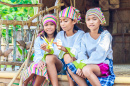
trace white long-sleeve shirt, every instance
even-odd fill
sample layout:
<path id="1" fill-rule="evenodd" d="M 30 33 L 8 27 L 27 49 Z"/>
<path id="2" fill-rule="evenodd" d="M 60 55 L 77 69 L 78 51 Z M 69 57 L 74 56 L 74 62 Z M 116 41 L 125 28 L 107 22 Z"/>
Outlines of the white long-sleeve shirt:
<path id="1" fill-rule="evenodd" d="M 34 43 L 34 48 L 35 52 L 34 55 L 35 53 L 33 60 L 36 64 L 37 63 L 41 60 L 42 60 L 43 56 L 44 56 L 45 52 L 44 50 L 40 49 L 41 44 L 46 43 L 45 40 L 44 40 L 39 37 L 37 37 Z M 51 45 L 54 46 L 54 44 Z"/>
<path id="2" fill-rule="evenodd" d="M 78 58 L 81 58 L 85 60 L 81 61 L 86 64 L 97 64 L 104 63 L 109 64 L 109 60 L 104 60 L 107 58 L 114 60 L 113 59 L 112 43 L 112 37 L 110 33 L 106 30 L 104 30 L 96 40 L 91 37 L 89 33 L 85 33 L 82 39 L 81 46 L 81 51 L 82 52 L 78 53 Z M 78 62 L 81 60 L 79 59 L 76 61 Z"/>
<path id="3" fill-rule="evenodd" d="M 60 39 L 62 43 L 62 46 L 67 47 L 71 48 L 70 49 L 70 52 L 75 55 L 75 58 L 78 59 L 78 54 L 80 50 L 81 40 L 84 34 L 84 31 L 80 30 L 79 29 L 76 33 L 71 36 L 66 36 L 68 35 L 64 34 L 64 31 L 60 31 L 57 35 L 54 41 L 56 42 L 58 38 L 59 39 Z M 54 54 L 58 56 L 59 56 L 60 50 L 59 51 L 56 45 L 54 45 L 54 50 L 55 48 L 54 52 L 55 50 Z M 64 51 L 63 55 L 65 53 Z M 61 58 L 63 57 L 58 57 Z"/>

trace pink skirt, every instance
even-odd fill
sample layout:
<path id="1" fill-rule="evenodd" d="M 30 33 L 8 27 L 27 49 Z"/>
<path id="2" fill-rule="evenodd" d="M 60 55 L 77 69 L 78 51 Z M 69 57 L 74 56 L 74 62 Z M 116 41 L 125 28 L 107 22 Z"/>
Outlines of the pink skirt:
<path id="1" fill-rule="evenodd" d="M 101 78 L 102 77 L 107 77 L 109 74 L 110 76 L 109 65 L 104 63 L 101 63 L 96 65 L 100 66 L 99 67 L 102 74 Z"/>

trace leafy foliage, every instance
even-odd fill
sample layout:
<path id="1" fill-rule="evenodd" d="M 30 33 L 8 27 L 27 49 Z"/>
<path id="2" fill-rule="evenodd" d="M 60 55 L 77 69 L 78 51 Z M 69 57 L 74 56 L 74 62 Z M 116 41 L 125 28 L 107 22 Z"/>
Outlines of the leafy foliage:
<path id="1" fill-rule="evenodd" d="M 22 55 L 22 51 L 23 52 L 21 48 L 17 45 L 16 45 L 20 54 Z M 33 61 L 34 56 L 34 52 L 30 58 L 31 61 Z M 28 52 L 25 48 L 24 51 L 24 55 L 27 55 Z M 24 59 L 24 62 L 27 58 L 26 56 Z M 18 57 L 18 61 L 21 61 L 20 57 L 19 59 Z"/>
<path id="2" fill-rule="evenodd" d="M 1 4 L 0 5 L 0 14 L 2 19 L 5 20 L 6 20 L 7 15 L 8 16 L 8 20 L 14 20 L 15 15 L 16 16 L 16 20 L 19 20 L 20 22 L 22 16 L 23 18 L 23 19 L 25 22 L 28 18 L 28 16 L 32 17 L 34 15 L 34 11 L 33 7 L 11 7 Z M 11 4 L 32 4 L 32 0 L 0 0 L 0 1 L 5 2 Z M 5 39 L 6 37 L 6 30 L 4 30 L 6 29 L 2 30 L 2 35 Z M 9 29 L 9 38 L 12 37 L 12 31 L 10 31 Z M 16 32 L 21 26 L 20 25 L 16 25 Z M 37 0 L 35 4 L 39 3 L 38 2 Z M 13 27 L 13 25 L 9 25 L 12 27 Z M 10 29 L 12 30 L 12 28 Z"/>

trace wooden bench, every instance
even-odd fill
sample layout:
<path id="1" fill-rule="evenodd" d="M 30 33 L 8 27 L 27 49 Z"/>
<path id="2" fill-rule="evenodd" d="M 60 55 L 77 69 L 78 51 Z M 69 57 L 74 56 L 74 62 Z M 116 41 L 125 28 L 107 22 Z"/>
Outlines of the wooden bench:
<path id="1" fill-rule="evenodd" d="M 16 73 L 17 72 L 13 72 L 1 71 L 0 73 L 0 86 L 3 86 L 1 84 L 6 83 L 5 84 L 9 83 L 12 78 L 13 78 Z M 130 77 L 116 77 L 114 86 L 130 86 Z M 67 76 L 65 75 L 58 75 L 59 83 L 60 86 L 69 86 Z M 19 83 L 20 76 L 18 76 L 16 81 L 15 82 L 15 83 Z M 2 82 L 3 82 L 4 83 L 2 83 Z M 15 85 L 14 84 L 14 86 L 15 86 Z"/>

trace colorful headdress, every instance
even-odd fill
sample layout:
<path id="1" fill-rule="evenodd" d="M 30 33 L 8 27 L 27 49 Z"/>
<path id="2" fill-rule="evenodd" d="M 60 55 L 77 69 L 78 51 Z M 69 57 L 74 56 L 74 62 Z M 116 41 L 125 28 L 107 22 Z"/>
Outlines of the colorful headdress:
<path id="1" fill-rule="evenodd" d="M 46 15 L 45 15 L 42 20 L 43 27 L 45 23 L 46 24 L 48 22 L 53 22 L 56 26 L 57 20 L 57 19 L 54 15 L 50 14 Z"/>
<path id="2" fill-rule="evenodd" d="M 106 24 L 106 21 L 104 16 L 101 10 L 101 8 L 97 7 L 95 8 L 89 9 L 86 14 L 86 18 L 90 15 L 94 15 L 98 17 L 100 20 L 102 24 Z"/>
<path id="3" fill-rule="evenodd" d="M 69 7 L 68 7 L 64 9 L 60 12 L 59 13 L 59 17 L 67 17 L 73 19 L 77 19 L 75 20 L 80 21 L 81 17 L 80 16 L 79 10 L 78 10 L 75 8 L 71 6 Z"/>

